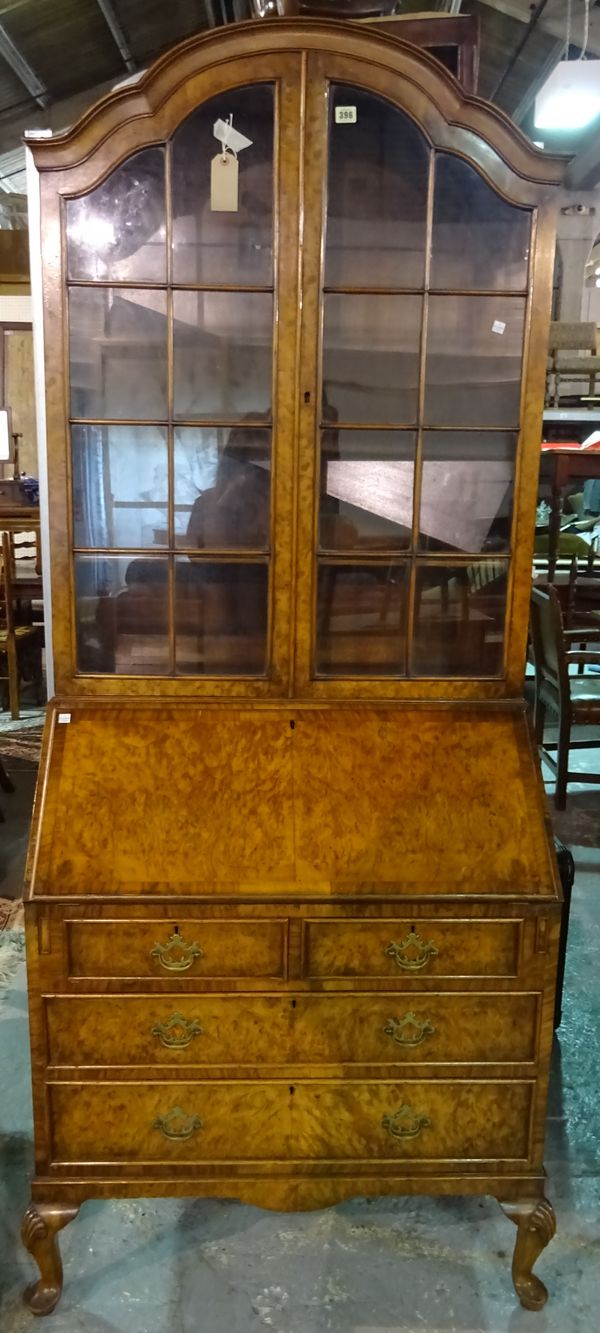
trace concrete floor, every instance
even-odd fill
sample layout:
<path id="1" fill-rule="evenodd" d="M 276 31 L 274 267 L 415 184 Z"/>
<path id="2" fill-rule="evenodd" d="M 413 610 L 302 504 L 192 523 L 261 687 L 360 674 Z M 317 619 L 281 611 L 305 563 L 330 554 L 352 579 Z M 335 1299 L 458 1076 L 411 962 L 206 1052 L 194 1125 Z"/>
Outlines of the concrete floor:
<path id="1" fill-rule="evenodd" d="M 274 1215 L 230 1201 L 132 1201 L 88 1203 L 61 1236 L 65 1270 L 65 1294 L 49 1325 L 53 1333 L 291 1333 L 594 1333 L 600 1323 L 600 1094 L 596 1053 L 600 1019 L 600 993 L 597 982 L 600 960 L 600 793 L 591 788 L 569 797 L 569 811 L 558 819 L 558 831 L 571 845 L 578 864 L 570 931 L 562 1025 L 555 1044 L 547 1139 L 548 1194 L 556 1208 L 559 1232 L 537 1265 L 551 1296 L 542 1314 L 527 1313 L 516 1303 L 509 1273 L 515 1230 L 491 1199 L 429 1199 L 359 1200 L 317 1214 Z M 34 1272 L 18 1238 L 20 1219 L 28 1201 L 28 1177 L 33 1166 L 24 969 L 21 965 L 0 1012 L 0 1333 L 25 1333 L 37 1323 L 21 1303 L 21 1291 Z"/>

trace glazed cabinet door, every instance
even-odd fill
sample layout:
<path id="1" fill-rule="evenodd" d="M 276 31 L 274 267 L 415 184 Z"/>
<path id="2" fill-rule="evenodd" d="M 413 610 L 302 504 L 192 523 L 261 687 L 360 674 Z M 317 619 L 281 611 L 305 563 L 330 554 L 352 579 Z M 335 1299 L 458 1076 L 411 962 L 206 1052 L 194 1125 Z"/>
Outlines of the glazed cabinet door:
<path id="1" fill-rule="evenodd" d="M 135 690 L 160 693 L 163 678 L 176 679 L 178 692 L 215 693 L 260 695 L 280 692 L 288 677 L 291 496 L 296 349 L 300 91 L 298 58 L 278 55 L 268 62 L 268 78 L 240 63 L 236 78 L 218 68 L 203 85 L 206 96 L 164 138 L 127 156 L 92 188 L 71 193 L 62 204 L 67 338 L 70 502 L 67 517 L 72 604 L 71 649 L 76 676 L 86 678 L 85 692 L 101 677 L 103 692 Z M 57 645 L 59 679 L 64 676 L 66 648 L 60 635 Z M 65 599 L 62 586 L 57 592 L 59 616 Z"/>
<path id="2" fill-rule="evenodd" d="M 528 359 L 542 332 L 544 285 L 549 286 L 550 260 L 539 239 L 550 227 L 544 197 L 477 134 L 453 125 L 412 82 L 376 64 L 332 51 L 274 52 L 215 64 L 153 114 L 144 145 L 135 126 L 63 174 L 42 181 L 49 326 L 67 324 L 63 349 L 48 341 L 48 410 L 51 442 L 64 431 L 64 400 L 70 403 L 64 467 L 50 465 L 57 689 L 93 694 L 343 697 L 499 697 L 519 683 L 524 653 L 539 431 Z"/>
<path id="3" fill-rule="evenodd" d="M 306 170 L 303 382 L 306 386 L 301 443 L 298 675 L 301 688 L 314 695 L 392 694 L 446 689 L 450 680 L 467 693 L 476 680 L 494 694 L 504 673 L 513 529 L 513 492 L 521 416 L 522 366 L 530 276 L 532 209 L 504 199 L 472 162 L 436 146 L 407 105 L 406 93 L 372 73 L 367 87 L 350 61 L 315 59 L 309 94 Z"/>

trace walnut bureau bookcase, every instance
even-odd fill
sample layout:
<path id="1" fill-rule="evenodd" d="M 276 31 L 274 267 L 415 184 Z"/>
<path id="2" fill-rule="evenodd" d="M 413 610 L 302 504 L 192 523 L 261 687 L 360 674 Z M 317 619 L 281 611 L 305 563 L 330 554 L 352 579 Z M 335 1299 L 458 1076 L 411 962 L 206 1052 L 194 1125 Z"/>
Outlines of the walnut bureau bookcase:
<path id="1" fill-rule="evenodd" d="M 184 42 L 137 80 L 106 97 L 69 132 L 30 140 L 40 179 L 56 696 L 49 707 L 25 889 L 37 1164 L 22 1235 L 41 1272 L 26 1299 L 38 1315 L 52 1311 L 63 1287 L 57 1234 L 89 1197 L 220 1195 L 278 1209 L 316 1209 L 359 1194 L 492 1194 L 517 1226 L 513 1279 L 522 1304 L 538 1310 L 547 1292 L 531 1268 L 555 1230 L 542 1164 L 561 894 L 522 693 L 553 251 L 554 201 L 563 163 L 536 151 L 498 109 L 465 92 L 433 58 L 398 38 L 350 23 L 292 18 L 239 25 Z"/>

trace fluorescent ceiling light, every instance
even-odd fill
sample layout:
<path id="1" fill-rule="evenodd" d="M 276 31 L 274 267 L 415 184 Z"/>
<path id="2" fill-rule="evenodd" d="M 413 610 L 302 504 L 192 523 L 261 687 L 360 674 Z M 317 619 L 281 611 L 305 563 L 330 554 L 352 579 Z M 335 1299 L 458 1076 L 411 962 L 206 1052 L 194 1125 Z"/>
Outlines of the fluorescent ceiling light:
<path id="1" fill-rule="evenodd" d="M 561 130 L 579 129 L 590 123 L 600 112 L 600 60 L 564 60 L 559 62 L 546 81 L 536 98 L 534 124 L 539 128 Z"/>

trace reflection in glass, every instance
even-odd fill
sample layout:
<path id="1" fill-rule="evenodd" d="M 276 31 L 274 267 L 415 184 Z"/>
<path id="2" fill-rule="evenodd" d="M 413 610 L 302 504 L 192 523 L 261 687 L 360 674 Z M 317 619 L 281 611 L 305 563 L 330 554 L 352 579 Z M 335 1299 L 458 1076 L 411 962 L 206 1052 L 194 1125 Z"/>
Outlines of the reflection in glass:
<path id="1" fill-rule="evenodd" d="M 124 674 L 143 676 L 166 673 L 169 667 L 168 598 L 168 563 L 166 559 L 154 559 L 146 557 L 84 556 L 75 556 L 75 576 L 77 655 L 78 670 L 85 673 Z"/>
<path id="2" fill-rule="evenodd" d="M 136 153 L 119 166 L 102 184 L 83 197 L 66 201 L 66 222 L 68 278 L 81 280 L 166 281 L 164 148 L 152 147 Z"/>
<path id="3" fill-rule="evenodd" d="M 514 428 L 519 424 L 520 389 L 525 303 L 520 297 L 430 296 L 427 347 L 425 420 L 428 425 L 476 425 Z"/>
<path id="4" fill-rule="evenodd" d="M 268 603 L 268 569 L 266 564 L 217 563 L 179 557 L 176 562 L 175 594 L 176 648 L 176 665 L 178 674 L 253 675 L 265 674 L 266 666 Z"/>
<path id="5" fill-rule="evenodd" d="M 273 256 L 273 90 L 271 85 L 254 85 L 247 88 L 232 89 L 201 105 L 174 134 L 172 153 L 173 247 L 173 280 L 178 283 L 257 285 L 272 283 Z M 217 119 L 227 121 L 231 115 L 236 129 L 253 142 L 239 153 L 239 206 L 236 212 L 211 211 L 211 162 L 221 149 L 213 131 Z"/>
<path id="6" fill-rule="evenodd" d="M 383 423 L 412 424 L 416 419 L 422 297 L 414 296 L 328 294 L 325 298 L 323 373 L 326 414 L 348 423 Z"/>
<path id="7" fill-rule="evenodd" d="M 177 546 L 198 549 L 234 549 L 261 550 L 269 547 L 270 507 L 270 431 L 245 426 L 230 428 L 178 428 L 175 433 L 175 501 Z"/>
<path id="8" fill-rule="evenodd" d="M 444 153 L 436 155 L 431 282 L 432 287 L 493 290 L 524 290 L 527 284 L 531 223 L 531 212 L 509 204 L 489 186 L 473 167 L 458 157 Z"/>
<path id="9" fill-rule="evenodd" d="M 354 566 L 321 562 L 318 575 L 317 630 L 315 665 L 317 674 L 329 676 L 359 676 L 400 675 L 405 674 L 407 584 L 405 567 L 401 563 Z"/>
<path id="10" fill-rule="evenodd" d="M 174 381 L 175 415 L 180 418 L 196 419 L 266 414 L 271 409 L 272 388 L 272 295 L 263 293 L 229 293 L 177 291 L 173 293 L 174 331 Z"/>
<path id="11" fill-rule="evenodd" d="M 72 417 L 152 420 L 167 418 L 167 367 L 166 294 L 157 290 L 97 288 L 70 288 L 69 297 L 71 411 Z"/>
<path id="12" fill-rule="evenodd" d="M 453 548 L 467 552 L 507 551 L 509 547 L 512 512 L 516 435 L 508 432 L 491 432 L 431 431 L 424 435 L 420 523 L 421 545 L 430 550 Z"/>
<path id="13" fill-rule="evenodd" d="M 168 545 L 168 474 L 167 433 L 164 428 L 137 426 L 87 426 L 72 427 L 72 476 L 74 543 L 76 547 L 154 547 Z"/>
<path id="14" fill-rule="evenodd" d="M 350 550 L 388 548 L 406 549 L 411 545 L 415 438 L 414 432 L 323 431 L 321 462 L 320 545 L 325 550 Z"/>
<path id="15" fill-rule="evenodd" d="M 417 571 L 414 641 L 412 647 L 411 674 L 422 676 L 463 677 L 487 677 L 499 675 L 502 669 L 507 572 L 507 560 L 474 561 L 470 564 L 421 566 Z"/>
<path id="16" fill-rule="evenodd" d="M 422 134 L 405 114 L 383 99 L 353 87 L 332 87 L 329 136 L 328 195 L 325 278 L 326 285 L 400 286 L 419 287 L 423 283 L 428 181 L 428 150 Z M 356 114 L 355 121 L 336 120 L 336 109 L 352 107 Z"/>

